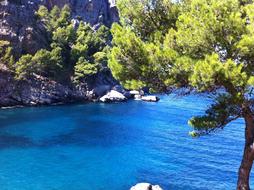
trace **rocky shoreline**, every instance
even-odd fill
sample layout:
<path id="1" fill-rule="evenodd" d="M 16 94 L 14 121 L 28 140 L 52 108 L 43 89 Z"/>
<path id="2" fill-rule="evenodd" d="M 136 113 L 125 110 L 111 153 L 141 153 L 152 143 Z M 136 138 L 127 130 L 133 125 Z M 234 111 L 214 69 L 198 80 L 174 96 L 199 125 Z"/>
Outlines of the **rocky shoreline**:
<path id="1" fill-rule="evenodd" d="M 80 84 L 76 86 L 72 83 L 67 83 L 65 84 L 57 82 L 41 76 L 35 75 L 31 78 L 24 81 L 16 81 L 12 73 L 2 66 L 0 70 L 0 108 L 12 107 L 29 106 L 51 105 L 60 104 L 72 103 L 79 102 L 103 102 L 105 103 L 127 101 L 125 100 L 131 99 L 156 102 L 160 99 L 155 96 L 145 96 L 145 93 L 142 91 L 129 91 L 125 89 L 114 79 L 109 70 L 99 73 L 95 76 L 90 77 L 85 80 Z"/>

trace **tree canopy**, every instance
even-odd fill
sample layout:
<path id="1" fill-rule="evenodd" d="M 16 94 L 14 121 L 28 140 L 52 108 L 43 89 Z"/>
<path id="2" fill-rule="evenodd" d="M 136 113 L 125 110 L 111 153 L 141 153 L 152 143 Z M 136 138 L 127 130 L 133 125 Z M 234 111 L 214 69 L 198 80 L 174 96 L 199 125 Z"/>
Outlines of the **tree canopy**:
<path id="1" fill-rule="evenodd" d="M 119 1 L 118 5 L 121 17 L 121 24 L 116 24 L 112 27 L 113 45 L 109 58 L 109 65 L 115 77 L 120 80 L 125 87 L 137 88 L 147 86 L 157 91 L 164 91 L 168 87 L 184 87 L 196 92 L 204 92 L 213 93 L 214 100 L 213 103 L 203 116 L 198 116 L 191 119 L 189 123 L 194 129 L 192 135 L 197 136 L 209 133 L 218 129 L 224 128 L 228 123 L 240 117 L 244 117 L 246 124 L 246 144 L 242 164 L 239 171 L 238 189 L 249 189 L 249 185 L 248 181 L 250 169 L 254 158 L 254 151 L 251 145 L 254 141 L 254 116 L 253 112 L 254 62 L 254 5 L 253 1 L 228 0 L 221 1 L 217 0 L 188 0 L 176 2 L 177 1 L 155 1 L 151 0 L 143 1 L 138 1 L 128 0 L 126 1 Z"/>

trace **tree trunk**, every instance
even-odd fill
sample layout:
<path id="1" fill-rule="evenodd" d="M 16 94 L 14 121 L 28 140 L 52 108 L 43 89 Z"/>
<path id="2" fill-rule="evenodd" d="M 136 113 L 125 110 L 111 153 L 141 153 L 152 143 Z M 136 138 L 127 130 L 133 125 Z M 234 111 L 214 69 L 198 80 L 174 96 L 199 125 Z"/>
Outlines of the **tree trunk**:
<path id="1" fill-rule="evenodd" d="M 245 130 L 245 143 L 244 152 L 240 168 L 239 167 L 238 178 L 237 190 L 250 190 L 249 181 L 250 173 L 252 166 L 254 158 L 254 116 L 249 106 L 244 106 L 242 109 L 243 115 L 245 122 L 246 125 Z"/>

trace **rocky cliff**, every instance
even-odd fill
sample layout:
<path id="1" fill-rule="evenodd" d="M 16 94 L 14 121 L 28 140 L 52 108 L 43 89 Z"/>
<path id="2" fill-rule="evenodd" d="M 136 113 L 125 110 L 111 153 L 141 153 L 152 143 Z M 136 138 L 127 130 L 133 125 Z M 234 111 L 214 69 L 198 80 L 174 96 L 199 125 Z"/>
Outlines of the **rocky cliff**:
<path id="1" fill-rule="evenodd" d="M 49 105 L 53 104 L 74 102 L 93 101 L 98 100 L 98 99 L 119 84 L 112 76 L 110 70 L 105 70 L 96 74 L 96 75 L 87 78 L 84 82 L 77 86 L 70 84 L 62 84 L 44 77 L 36 75 L 26 80 L 22 81 L 18 81 L 14 79 L 14 75 L 3 65 L 0 64 L 0 107 L 19 106 Z"/>
<path id="2" fill-rule="evenodd" d="M 36 19 L 34 12 L 38 9 L 39 5 L 46 5 L 49 9 L 56 5 L 61 7 L 68 3 L 72 11 L 72 15 L 73 19 L 81 19 L 95 27 L 95 28 L 102 24 L 109 26 L 114 22 L 118 20 L 118 14 L 114 0 L 29 0 L 0 0 L 0 40 L 5 40 L 11 42 L 12 46 L 17 53 L 23 54 L 28 53 L 33 54 L 38 50 L 48 46 L 47 38 L 44 27 Z M 36 105 L 57 103 L 62 102 L 79 101 L 95 99 L 104 94 L 114 86 L 118 84 L 116 80 L 112 76 L 111 72 L 107 69 L 93 76 L 89 77 L 81 84 L 78 87 L 72 84 L 63 84 L 38 76 L 34 76 L 26 81 L 16 81 L 13 75 L 5 66 L 0 64 L 0 107 L 20 105 Z"/>
<path id="3" fill-rule="evenodd" d="M 43 26 L 39 23 L 37 21 L 34 15 L 34 13 L 38 8 L 39 5 L 46 5 L 49 9 L 56 5 L 57 6 L 61 7 L 67 4 L 71 7 L 72 11 L 72 15 L 73 19 L 81 19 L 95 27 L 98 25 L 103 24 L 109 26 L 114 22 L 118 21 L 119 18 L 115 3 L 115 0 L 29 0 L 0 0 L 0 40 L 7 40 L 11 42 L 15 48 L 16 52 L 25 53 L 33 53 L 39 49 L 46 47 L 47 43 L 45 32 Z"/>

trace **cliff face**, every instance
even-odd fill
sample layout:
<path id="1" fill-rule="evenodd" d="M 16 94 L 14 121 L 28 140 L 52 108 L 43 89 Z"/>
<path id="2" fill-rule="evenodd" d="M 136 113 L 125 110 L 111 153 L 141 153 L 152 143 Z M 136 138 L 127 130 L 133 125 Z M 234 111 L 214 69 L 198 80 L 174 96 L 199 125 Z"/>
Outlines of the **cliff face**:
<path id="1" fill-rule="evenodd" d="M 115 0 L 29 0 L 0 0 L 0 40 L 7 40 L 11 42 L 15 48 L 15 51 L 19 53 L 33 53 L 39 49 L 46 47 L 47 43 L 44 28 L 37 21 L 34 15 L 34 13 L 38 8 L 39 5 L 46 5 L 49 9 L 56 5 L 56 6 L 63 7 L 66 3 L 71 7 L 72 13 L 72 18 L 80 18 L 86 22 L 90 23 L 93 27 L 102 24 L 109 26 L 114 22 L 118 21 L 118 13 L 115 4 Z"/>
<path id="2" fill-rule="evenodd" d="M 39 5 L 46 5 L 49 9 L 56 5 L 56 6 L 63 7 L 66 3 L 71 7 L 73 19 L 81 19 L 89 23 L 96 28 L 101 24 L 109 26 L 114 22 L 118 20 L 118 14 L 114 0 L 0 0 L 0 40 L 5 40 L 10 41 L 15 52 L 24 54 L 28 53 L 33 54 L 38 50 L 48 46 L 47 38 L 44 27 L 36 19 L 34 12 L 38 9 Z M 43 77 L 37 76 L 25 81 L 18 81 L 14 80 L 14 76 L 8 70 L 5 66 L 0 64 L 0 107 L 20 105 L 35 105 L 48 104 L 81 100 L 87 100 L 99 97 L 105 93 L 118 83 L 112 76 L 110 71 L 106 70 L 86 79 L 82 84 L 77 87 L 72 84 L 61 84 Z"/>
<path id="3" fill-rule="evenodd" d="M 0 108 L 2 107 L 17 106 L 22 105 L 26 106 L 45 105 L 49 105 L 59 103 L 79 102 L 88 101 L 93 101 L 98 100 L 98 98 L 104 95 L 113 88 L 119 84 L 112 76 L 110 70 L 105 70 L 102 72 L 100 72 L 93 76 L 86 78 L 88 79 L 78 86 L 71 84 L 62 84 L 44 77 L 36 75 L 24 81 L 19 81 L 15 80 L 13 75 L 5 66 L 0 64 Z"/>

